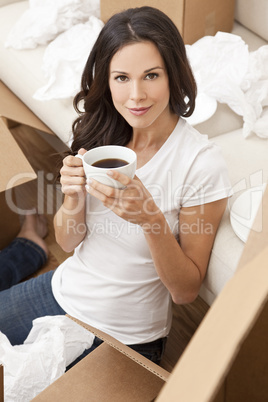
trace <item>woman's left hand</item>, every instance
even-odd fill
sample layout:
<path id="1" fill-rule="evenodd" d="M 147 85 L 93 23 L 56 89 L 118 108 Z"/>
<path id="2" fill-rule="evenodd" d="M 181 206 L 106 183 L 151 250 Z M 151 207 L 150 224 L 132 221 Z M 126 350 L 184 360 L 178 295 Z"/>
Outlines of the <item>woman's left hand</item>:
<path id="1" fill-rule="evenodd" d="M 160 213 L 160 211 L 148 190 L 144 186 L 137 176 L 132 179 L 125 175 L 116 171 L 111 171 L 109 176 L 118 181 L 126 187 L 122 189 L 116 189 L 100 183 L 93 179 L 87 182 L 87 189 L 88 193 L 100 200 L 103 204 L 106 207 L 122 218 L 133 223 L 140 225 L 140 226 L 147 225 L 153 222 L 156 215 Z"/>

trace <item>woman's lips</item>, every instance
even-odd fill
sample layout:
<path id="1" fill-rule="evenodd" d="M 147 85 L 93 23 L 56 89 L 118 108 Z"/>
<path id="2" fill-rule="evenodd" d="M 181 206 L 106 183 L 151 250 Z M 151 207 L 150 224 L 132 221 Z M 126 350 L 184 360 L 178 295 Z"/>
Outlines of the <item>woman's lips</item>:
<path id="1" fill-rule="evenodd" d="M 145 114 L 150 108 L 151 107 L 144 107 L 140 108 L 130 108 L 128 109 L 133 115 L 138 116 Z"/>

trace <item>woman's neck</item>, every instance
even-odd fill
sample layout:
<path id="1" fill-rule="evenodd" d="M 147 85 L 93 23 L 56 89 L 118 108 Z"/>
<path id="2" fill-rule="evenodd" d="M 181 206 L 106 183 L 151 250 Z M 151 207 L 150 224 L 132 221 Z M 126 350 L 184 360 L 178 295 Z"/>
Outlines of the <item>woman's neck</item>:
<path id="1" fill-rule="evenodd" d="M 155 128 L 151 126 L 147 128 L 141 129 L 133 129 L 133 134 L 131 139 L 127 146 L 136 152 L 137 156 L 137 168 L 141 167 L 151 159 L 158 151 L 166 141 L 175 128 L 177 124 L 179 117 L 174 115 L 174 118 L 170 119 L 168 123 L 163 126 L 161 125 Z"/>
<path id="2" fill-rule="evenodd" d="M 179 117 L 175 115 L 172 115 L 168 122 L 166 121 L 160 125 L 158 124 L 153 125 L 147 128 L 139 129 L 141 128 L 134 128 L 132 137 L 130 142 L 128 146 L 135 150 L 140 150 L 146 148 L 154 147 L 159 149 L 167 139 L 173 131 L 177 124 Z"/>

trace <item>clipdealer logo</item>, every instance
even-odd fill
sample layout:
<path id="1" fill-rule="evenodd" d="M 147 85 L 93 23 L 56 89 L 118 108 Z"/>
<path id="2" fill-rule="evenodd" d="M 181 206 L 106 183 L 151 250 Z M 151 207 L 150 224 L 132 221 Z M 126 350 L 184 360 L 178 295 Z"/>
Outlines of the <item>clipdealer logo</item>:
<path id="1" fill-rule="evenodd" d="M 61 207 L 64 195 L 61 191 L 60 186 L 55 184 L 55 176 L 51 173 L 47 173 L 38 170 L 37 174 L 33 173 L 20 173 L 12 177 L 7 184 L 6 190 L 6 202 L 10 210 L 20 215 L 24 215 L 31 212 L 37 212 L 43 214 L 54 215 L 57 210 Z M 154 200 L 160 209 L 164 209 L 167 213 L 180 204 L 180 199 L 184 190 L 189 191 L 190 194 L 198 193 L 200 205 L 199 213 L 202 218 L 197 218 L 195 222 L 190 225 L 184 224 L 180 226 L 180 232 L 186 233 L 211 233 L 212 227 L 202 219 L 203 209 L 203 204 L 207 190 L 211 189 L 211 186 L 201 187 L 196 189 L 192 186 L 181 185 L 174 188 L 172 186 L 172 172 L 168 172 L 167 181 L 167 185 L 165 189 L 157 183 L 147 187 L 148 191 L 152 194 Z M 232 216 L 232 209 L 236 199 L 247 190 L 252 190 L 252 195 L 251 203 L 256 193 L 263 184 L 263 171 L 259 170 L 248 177 L 240 180 L 233 185 L 232 190 L 233 195 L 228 199 L 227 210 Z M 12 189 L 24 182 L 30 182 L 36 179 L 37 191 L 36 195 L 37 203 L 34 208 L 28 209 L 20 207 L 20 202 L 14 198 L 11 189 Z M 90 197 L 87 197 L 87 208 L 90 214 L 95 215 L 100 215 L 107 214 L 108 210 L 104 207 L 95 211 L 91 210 Z M 246 226 L 252 225 L 252 208 L 249 208 L 247 217 L 242 216 L 240 220 Z M 68 211 L 69 215 L 74 215 L 84 207 L 84 199 L 81 198 L 76 207 L 72 212 Z M 251 230 L 262 231 L 262 212 L 259 216 L 259 224 L 254 226 Z M 96 225 L 94 230 L 100 232 L 104 229 Z M 74 230 L 73 223 L 74 222 L 70 221 L 70 230 Z M 236 211 L 236 216 L 239 216 L 240 211 Z M 158 231 L 156 227 L 150 230 Z M 85 230 L 82 228 L 76 228 L 76 230 Z M 188 214 L 185 210 L 180 213 Z M 59 226 L 62 223 L 58 222 Z"/>
<path id="2" fill-rule="evenodd" d="M 46 173 L 43 171 L 38 171 L 37 174 L 33 173 L 21 173 L 17 174 L 10 179 L 7 184 L 6 187 L 5 197 L 6 203 L 11 211 L 20 215 L 25 215 L 29 213 L 33 213 L 37 211 L 38 213 L 43 214 L 53 215 L 60 206 L 62 205 L 63 195 L 59 187 L 55 183 L 55 176 L 51 173 Z M 37 202 L 34 208 L 27 208 L 20 206 L 21 203 L 17 196 L 16 191 L 17 193 L 16 187 L 23 185 L 27 186 L 29 184 L 34 181 L 36 181 L 37 187 L 36 192 L 33 196 Z"/>

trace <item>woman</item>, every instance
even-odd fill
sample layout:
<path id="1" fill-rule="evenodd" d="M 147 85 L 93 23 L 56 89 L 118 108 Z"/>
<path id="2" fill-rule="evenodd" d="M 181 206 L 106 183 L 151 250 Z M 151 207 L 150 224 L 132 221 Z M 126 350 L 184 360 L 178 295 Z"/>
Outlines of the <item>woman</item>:
<path id="1" fill-rule="evenodd" d="M 103 28 L 90 54 L 82 76 L 82 87 L 74 101 L 75 108 L 83 110 L 73 125 L 74 137 L 70 155 L 65 158 L 60 173 L 64 201 L 54 220 L 57 241 L 66 252 L 74 251 L 74 255 L 68 259 L 53 273 L 46 274 L 25 285 L 22 293 L 21 284 L 0 297 L 1 310 L 3 300 L 6 310 L 5 317 L 1 314 L 0 328 L 14 344 L 23 342 L 31 327 L 32 320 L 38 316 L 68 313 L 104 331 L 158 363 L 171 325 L 171 303 L 190 303 L 196 298 L 205 275 L 215 235 L 225 208 L 230 189 L 226 167 L 219 149 L 189 125 L 183 118 L 191 115 L 195 105 L 196 85 L 186 56 L 184 44 L 176 27 L 166 15 L 154 8 L 142 7 L 127 10 L 112 17 Z M 117 172 L 109 173 L 125 186 L 124 190 L 117 190 L 94 181 L 86 183 L 81 160 L 73 156 L 94 147 L 107 144 L 123 145 L 132 149 L 137 153 L 137 172 L 133 180 Z M 19 312 L 22 316 L 18 325 L 14 324 L 19 302 L 23 307 Z"/>

